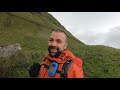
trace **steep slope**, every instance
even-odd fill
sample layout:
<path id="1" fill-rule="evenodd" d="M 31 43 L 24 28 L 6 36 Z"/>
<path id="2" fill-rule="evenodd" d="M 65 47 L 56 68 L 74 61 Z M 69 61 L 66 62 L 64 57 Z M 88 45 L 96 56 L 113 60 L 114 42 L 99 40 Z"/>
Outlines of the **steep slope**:
<path id="1" fill-rule="evenodd" d="M 45 14 L 36 13 L 30 12 L 32 13 L 28 12 L 12 12 L 2 13 L 4 12 L 0 13 L 0 28 L 1 32 L 0 39 L 1 37 L 0 42 L 0 44 L 6 44 L 15 43 L 17 42 L 24 46 L 23 49 L 25 48 L 29 49 L 34 48 L 39 48 L 43 50 L 48 46 L 46 46 L 47 44 L 47 40 L 52 29 L 61 29 L 65 30 L 65 31 L 68 35 L 68 36 L 70 39 L 70 43 L 75 43 L 72 45 L 70 45 L 70 47 L 74 47 L 72 46 L 78 44 L 79 41 L 75 38 L 58 23 L 57 24 L 57 25 L 53 23 L 55 23 L 55 19 L 53 20 L 54 19 L 49 20 L 51 19 L 46 18 Z M 48 17 L 50 18 L 52 16 Z M 81 44 L 83 44 L 82 41 Z M 32 45 L 33 44 L 35 45 Z"/>

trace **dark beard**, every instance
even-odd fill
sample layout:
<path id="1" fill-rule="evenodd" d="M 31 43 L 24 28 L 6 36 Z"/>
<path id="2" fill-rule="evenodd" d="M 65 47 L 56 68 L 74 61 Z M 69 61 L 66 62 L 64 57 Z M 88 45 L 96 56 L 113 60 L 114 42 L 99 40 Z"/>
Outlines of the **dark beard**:
<path id="1" fill-rule="evenodd" d="M 58 47 L 57 48 L 54 46 L 49 46 L 48 49 L 50 56 L 53 57 L 58 58 L 56 57 L 60 56 L 61 53 Z M 56 49 L 58 51 L 54 54 L 56 55 L 51 55 L 52 51 L 51 53 L 51 49 Z"/>

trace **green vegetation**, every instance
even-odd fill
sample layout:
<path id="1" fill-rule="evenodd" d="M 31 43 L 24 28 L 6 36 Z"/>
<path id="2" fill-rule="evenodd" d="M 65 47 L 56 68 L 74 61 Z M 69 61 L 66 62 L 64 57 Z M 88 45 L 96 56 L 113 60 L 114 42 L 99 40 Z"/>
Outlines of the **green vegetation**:
<path id="1" fill-rule="evenodd" d="M 13 56 L 8 59 L 9 58 L 0 58 L 0 77 L 11 78 L 29 78 L 28 69 L 34 62 L 39 62 L 45 57 L 48 52 L 47 51 L 47 43 L 50 33 L 53 29 L 62 29 L 67 33 L 69 42 L 68 49 L 73 52 L 76 56 L 81 58 L 83 61 L 83 66 L 85 77 L 86 78 L 120 78 L 120 50 L 105 46 L 99 46 L 101 45 L 96 46 L 92 46 L 86 45 L 77 39 L 60 24 L 53 16 L 46 12 L 0 12 L 0 45 L 7 44 L 11 44 L 20 43 L 22 48 L 21 52 L 16 56 Z"/>

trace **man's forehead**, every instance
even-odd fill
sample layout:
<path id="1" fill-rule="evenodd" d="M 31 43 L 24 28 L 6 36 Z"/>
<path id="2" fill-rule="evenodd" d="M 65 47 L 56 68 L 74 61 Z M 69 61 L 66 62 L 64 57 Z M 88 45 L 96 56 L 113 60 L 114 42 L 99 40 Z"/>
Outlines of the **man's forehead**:
<path id="1" fill-rule="evenodd" d="M 54 37 L 52 38 L 58 38 L 58 39 L 62 38 L 65 39 L 66 37 L 64 33 L 60 32 L 52 32 L 50 36 L 50 38 Z"/>

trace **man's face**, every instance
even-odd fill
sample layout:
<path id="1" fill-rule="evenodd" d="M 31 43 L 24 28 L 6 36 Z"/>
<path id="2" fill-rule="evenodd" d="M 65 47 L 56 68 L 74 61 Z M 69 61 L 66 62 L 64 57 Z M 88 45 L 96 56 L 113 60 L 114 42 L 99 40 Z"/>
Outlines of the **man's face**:
<path id="1" fill-rule="evenodd" d="M 64 33 L 60 32 L 52 32 L 49 39 L 48 44 L 48 48 L 49 54 L 53 57 L 58 57 L 64 50 L 65 48 L 66 50 L 67 44 L 66 37 Z"/>

